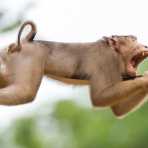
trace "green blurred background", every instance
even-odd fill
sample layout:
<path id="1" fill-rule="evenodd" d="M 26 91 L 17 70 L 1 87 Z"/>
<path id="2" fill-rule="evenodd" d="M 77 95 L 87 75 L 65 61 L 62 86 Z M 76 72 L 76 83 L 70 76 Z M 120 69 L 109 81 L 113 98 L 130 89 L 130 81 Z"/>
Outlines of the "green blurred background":
<path id="1" fill-rule="evenodd" d="M 0 128 L 0 148 L 141 148 L 148 148 L 148 142 L 147 138 L 148 134 L 148 121 L 147 117 L 148 111 L 148 107 L 147 103 L 141 108 L 135 112 L 130 114 L 126 117 L 122 119 L 117 119 L 112 113 L 109 109 L 95 109 L 86 107 L 78 104 L 72 101 L 58 101 L 49 112 L 49 105 L 43 105 L 34 110 L 29 114 L 18 119 L 14 121 L 9 125 L 4 128 Z M 0 33 L 5 33 L 14 29 L 23 21 L 23 13 L 16 18 L 16 19 L 9 23 L 4 27 L 0 28 Z M 140 66 L 138 70 L 142 75 L 145 70 L 147 70 L 148 62 L 145 60 Z M 0 18 L 6 13 L 2 9 L 0 13 Z"/>
<path id="2" fill-rule="evenodd" d="M 60 102 L 56 103 L 52 113 L 48 113 L 47 108 L 46 111 L 39 108 L 40 113 L 36 112 L 32 113 L 26 117 L 19 118 L 8 127 L 4 129 L 1 129 L 0 136 L 0 146 L 3 148 L 91 148 L 108 148 L 106 147 L 115 148 L 141 148 L 139 147 L 147 148 L 148 146 L 147 135 L 148 137 L 148 122 L 147 117 L 148 109 L 148 105 L 146 104 L 140 109 L 134 113 L 132 113 L 123 119 L 116 119 L 113 115 L 110 110 L 97 110 L 81 107 L 75 103 L 70 101 L 62 101 Z"/>

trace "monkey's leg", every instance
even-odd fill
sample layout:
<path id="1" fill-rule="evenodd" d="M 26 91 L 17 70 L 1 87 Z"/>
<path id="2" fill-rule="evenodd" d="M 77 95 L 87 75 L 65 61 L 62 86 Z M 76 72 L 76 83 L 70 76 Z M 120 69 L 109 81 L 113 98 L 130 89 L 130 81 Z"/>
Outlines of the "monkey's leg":
<path id="1" fill-rule="evenodd" d="M 0 104 L 3 105 L 14 105 L 23 104 L 32 101 L 34 98 L 40 85 L 43 74 L 43 63 L 41 59 L 36 59 L 35 55 L 33 58 L 32 56 L 27 58 L 24 56 L 26 60 L 22 59 L 23 57 L 20 60 L 22 61 L 15 63 L 14 67 L 15 66 L 16 66 L 15 68 L 13 77 L 15 78 L 13 82 L 11 84 L 4 88 L 0 89 Z"/>
<path id="2" fill-rule="evenodd" d="M 128 113 L 129 112 L 134 110 L 141 106 L 145 101 L 146 98 L 145 97 L 146 95 L 137 91 L 135 94 L 131 95 L 128 97 L 127 96 L 127 100 L 126 100 L 111 107 L 112 109 L 112 110 L 116 116 L 122 116 Z"/>

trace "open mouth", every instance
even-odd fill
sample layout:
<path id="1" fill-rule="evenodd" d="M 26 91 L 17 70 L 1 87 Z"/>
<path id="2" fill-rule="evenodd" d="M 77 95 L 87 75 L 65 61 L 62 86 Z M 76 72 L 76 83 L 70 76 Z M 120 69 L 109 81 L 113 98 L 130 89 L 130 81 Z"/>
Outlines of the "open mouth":
<path id="1" fill-rule="evenodd" d="M 140 52 L 133 56 L 133 57 L 130 62 L 134 69 L 135 68 L 136 69 L 139 63 L 140 64 L 147 56 L 148 58 L 148 51 L 142 51 Z"/>
<path id="2" fill-rule="evenodd" d="M 136 75 L 137 66 L 147 57 L 148 57 L 148 51 L 143 51 L 136 53 L 127 64 L 127 74 L 123 76 L 123 79 L 126 79 L 124 80 L 129 79 L 135 79 L 133 78 L 138 77 L 140 76 Z"/>

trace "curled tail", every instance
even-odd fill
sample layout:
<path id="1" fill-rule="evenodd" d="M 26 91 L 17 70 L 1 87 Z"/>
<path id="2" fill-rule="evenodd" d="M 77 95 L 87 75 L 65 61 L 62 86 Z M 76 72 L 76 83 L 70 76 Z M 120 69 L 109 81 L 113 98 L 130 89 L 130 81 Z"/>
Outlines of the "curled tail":
<path id="1" fill-rule="evenodd" d="M 24 40 L 29 42 L 33 41 L 34 38 L 36 34 L 37 30 L 36 29 L 36 25 L 31 21 L 26 21 L 21 27 L 18 34 L 17 42 L 18 48 L 22 49 L 21 48 L 21 36 L 24 29 L 27 25 L 31 26 L 31 30 L 24 39 Z"/>

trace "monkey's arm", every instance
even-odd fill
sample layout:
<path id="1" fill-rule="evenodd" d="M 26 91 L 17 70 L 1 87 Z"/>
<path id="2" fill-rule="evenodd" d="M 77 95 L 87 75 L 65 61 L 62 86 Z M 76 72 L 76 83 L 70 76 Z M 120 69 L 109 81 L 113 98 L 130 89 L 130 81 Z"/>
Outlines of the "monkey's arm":
<path id="1" fill-rule="evenodd" d="M 145 102 L 145 98 L 146 94 L 138 91 L 128 97 L 127 98 L 126 100 L 122 102 L 112 106 L 111 108 L 115 115 L 118 116 L 122 116 L 133 110 L 137 109 L 137 107 L 139 107 Z"/>
<path id="2" fill-rule="evenodd" d="M 147 81 L 145 81 L 145 78 L 138 78 L 134 80 L 124 81 L 122 81 L 104 89 L 100 92 L 97 91 L 97 84 L 94 86 L 93 85 L 91 89 L 92 97 L 92 103 L 96 106 L 113 106 L 125 101 L 130 100 L 134 100 L 132 101 L 138 100 L 135 102 L 139 102 L 140 101 L 136 98 L 142 98 L 146 95 L 147 89 Z M 97 83 L 97 80 L 96 82 Z"/>
<path id="3" fill-rule="evenodd" d="M 145 101 L 146 99 L 145 95 L 146 96 L 144 93 L 141 93 L 137 91 L 136 93 L 129 96 L 128 96 L 126 100 L 122 102 L 115 105 L 111 106 L 111 108 L 115 115 L 120 116 L 122 116 L 128 113 L 129 112 L 134 110 L 141 106 Z M 138 77 L 142 77 L 140 74 Z M 127 99 L 130 97 L 132 99 Z M 126 80 L 126 76 L 125 78 L 124 76 L 125 79 L 123 80 Z M 127 79 L 128 80 L 129 80 L 129 76 Z"/>

